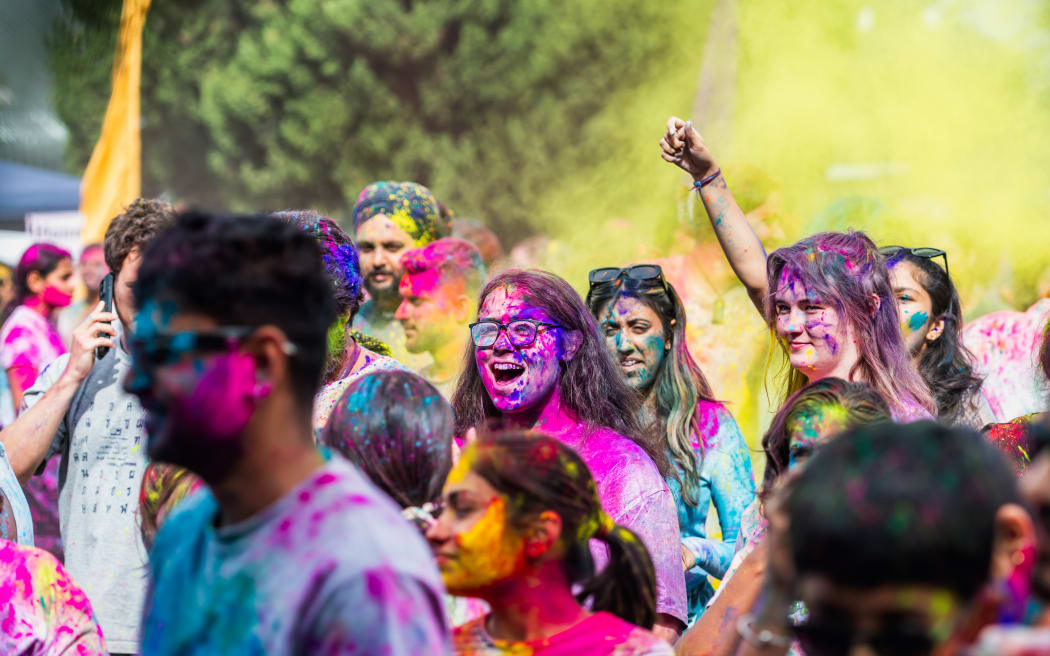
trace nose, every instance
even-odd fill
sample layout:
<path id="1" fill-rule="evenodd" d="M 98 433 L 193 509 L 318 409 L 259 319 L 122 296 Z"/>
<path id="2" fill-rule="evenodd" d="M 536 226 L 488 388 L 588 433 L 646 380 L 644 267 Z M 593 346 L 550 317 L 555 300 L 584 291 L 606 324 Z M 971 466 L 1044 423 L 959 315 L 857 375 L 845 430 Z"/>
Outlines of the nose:
<path id="1" fill-rule="evenodd" d="M 399 321 L 405 321 L 408 317 L 408 304 L 406 300 L 402 300 L 395 311 L 394 318 Z"/>
<path id="2" fill-rule="evenodd" d="M 449 540 L 451 536 L 447 523 L 447 513 L 442 513 L 437 518 L 435 522 L 428 527 L 424 534 L 429 544 L 433 547 L 437 547 L 443 544 Z"/>
<path id="3" fill-rule="evenodd" d="M 616 351 L 621 354 L 628 354 L 636 349 L 633 344 L 631 343 L 621 331 L 614 336 L 614 343 Z"/>
<path id="4" fill-rule="evenodd" d="M 494 352 L 505 353 L 513 351 L 514 347 L 511 343 L 506 329 L 501 329 L 494 344 L 493 344 L 492 349 Z"/>
<path id="5" fill-rule="evenodd" d="M 804 314 L 800 311 L 792 308 L 783 320 L 783 330 L 790 335 L 798 335 L 803 332 L 804 322 Z"/>
<path id="6" fill-rule="evenodd" d="M 371 252 L 368 259 L 373 269 L 377 268 L 382 265 L 385 260 L 382 247 L 376 246 Z"/>

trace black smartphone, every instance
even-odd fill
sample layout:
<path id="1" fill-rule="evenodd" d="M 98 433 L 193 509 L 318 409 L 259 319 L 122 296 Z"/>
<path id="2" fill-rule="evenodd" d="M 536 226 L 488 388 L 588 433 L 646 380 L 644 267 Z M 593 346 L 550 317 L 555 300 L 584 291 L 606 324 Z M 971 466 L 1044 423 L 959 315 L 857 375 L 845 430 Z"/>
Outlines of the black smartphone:
<path id="1" fill-rule="evenodd" d="M 110 273 L 103 278 L 100 284 L 100 299 L 104 304 L 103 312 L 113 312 L 114 275 Z M 104 346 L 96 347 L 96 360 L 101 360 L 109 352 L 110 348 Z M 96 335 L 102 337 L 107 335 L 101 332 Z"/>

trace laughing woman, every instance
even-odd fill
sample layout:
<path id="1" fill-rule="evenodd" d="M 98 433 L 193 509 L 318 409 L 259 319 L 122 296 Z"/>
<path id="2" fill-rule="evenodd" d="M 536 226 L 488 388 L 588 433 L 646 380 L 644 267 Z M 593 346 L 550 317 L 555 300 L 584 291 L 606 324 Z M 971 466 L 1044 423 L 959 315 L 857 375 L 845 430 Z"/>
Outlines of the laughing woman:
<path id="1" fill-rule="evenodd" d="M 704 140 L 691 124 L 672 116 L 660 144 L 663 160 L 674 163 L 692 176 L 717 237 L 730 264 L 777 339 L 790 364 L 782 394 L 783 400 L 809 382 L 831 377 L 867 383 L 887 401 L 895 421 L 905 422 L 932 418 L 938 410 L 932 394 L 911 361 L 901 332 L 900 317 L 885 258 L 863 232 L 817 233 L 765 256 L 764 247 L 741 211 Z"/>
<path id="2" fill-rule="evenodd" d="M 458 436 L 494 420 L 510 427 L 546 433 L 577 452 L 593 473 L 604 512 L 639 536 L 649 551 L 656 571 L 658 616 L 654 632 L 672 640 L 688 618 L 678 525 L 673 498 L 661 475 L 669 470 L 663 448 L 647 439 L 639 425 L 637 396 L 626 384 L 605 351 L 599 332 L 582 299 L 565 280 L 547 272 L 512 270 L 499 275 L 486 285 L 479 299 L 478 321 L 471 325 L 472 344 L 465 355 L 467 365 L 452 400 Z M 604 548 L 595 551 L 600 565 L 609 560 Z"/>
<path id="3" fill-rule="evenodd" d="M 748 449 L 736 421 L 723 404 L 715 400 L 705 376 L 688 351 L 686 340 L 686 319 L 684 305 L 657 265 L 637 265 L 626 269 L 606 268 L 591 271 L 587 304 L 598 323 L 608 351 L 620 368 L 626 382 L 645 398 L 640 413 L 642 423 L 661 436 L 675 472 L 666 480 L 676 501 L 688 595 L 690 624 L 701 614 L 713 591 L 707 575 L 722 579 L 731 561 L 742 512 L 754 499 L 755 489 Z M 723 537 L 717 540 L 707 538 L 707 514 L 713 500 Z"/>

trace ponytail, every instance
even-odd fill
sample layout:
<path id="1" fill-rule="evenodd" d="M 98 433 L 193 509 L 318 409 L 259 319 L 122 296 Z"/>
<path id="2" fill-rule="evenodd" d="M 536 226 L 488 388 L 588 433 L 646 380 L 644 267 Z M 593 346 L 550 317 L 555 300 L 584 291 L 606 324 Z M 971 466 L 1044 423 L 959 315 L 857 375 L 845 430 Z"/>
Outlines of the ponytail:
<path id="1" fill-rule="evenodd" d="M 632 624 L 651 630 L 656 620 L 656 575 L 649 553 L 639 536 L 617 524 L 602 509 L 594 480 L 587 466 L 576 452 L 551 437 L 529 432 L 507 432 L 495 435 L 482 435 L 473 444 L 474 454 L 461 456 L 474 458 L 472 471 L 483 478 L 508 501 L 508 521 L 526 523 L 545 511 L 555 511 L 562 520 L 561 540 L 565 547 L 563 565 L 568 581 L 583 586 L 576 599 L 584 606 L 589 602 L 592 610 L 609 612 Z M 596 574 L 590 547 L 591 538 L 603 542 L 609 549 L 609 561 L 603 570 Z"/>
<path id="2" fill-rule="evenodd" d="M 586 582 L 577 597 L 582 605 L 589 599 L 593 610 L 608 612 L 628 622 L 651 630 L 657 618 L 656 601 L 656 580 L 655 571 L 648 551 L 638 536 L 625 527 L 614 525 L 607 533 L 594 536 L 608 546 L 610 558 L 605 568 Z M 583 542 L 583 548 L 587 549 L 587 543 Z"/>

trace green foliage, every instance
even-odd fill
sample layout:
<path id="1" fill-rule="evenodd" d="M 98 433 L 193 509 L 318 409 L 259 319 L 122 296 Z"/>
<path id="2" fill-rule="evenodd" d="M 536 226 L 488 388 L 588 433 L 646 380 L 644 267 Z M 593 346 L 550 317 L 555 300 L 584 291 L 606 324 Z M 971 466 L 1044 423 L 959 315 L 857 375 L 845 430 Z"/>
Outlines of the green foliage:
<path id="1" fill-rule="evenodd" d="M 146 24 L 142 83 L 144 191 L 151 194 L 167 191 L 189 203 L 234 209 L 317 208 L 345 217 L 362 187 L 375 179 L 412 179 L 428 185 L 461 216 L 477 216 L 509 238 L 526 234 L 545 191 L 565 178 L 610 137 L 583 128 L 621 90 L 631 88 L 667 57 L 667 22 L 686 2 L 653 3 L 640 0 L 192 0 L 176 2 L 155 0 Z M 88 160 L 105 109 L 120 0 L 65 0 L 71 17 L 56 28 L 51 44 L 59 113 L 71 129 L 70 169 L 79 173 Z"/>

